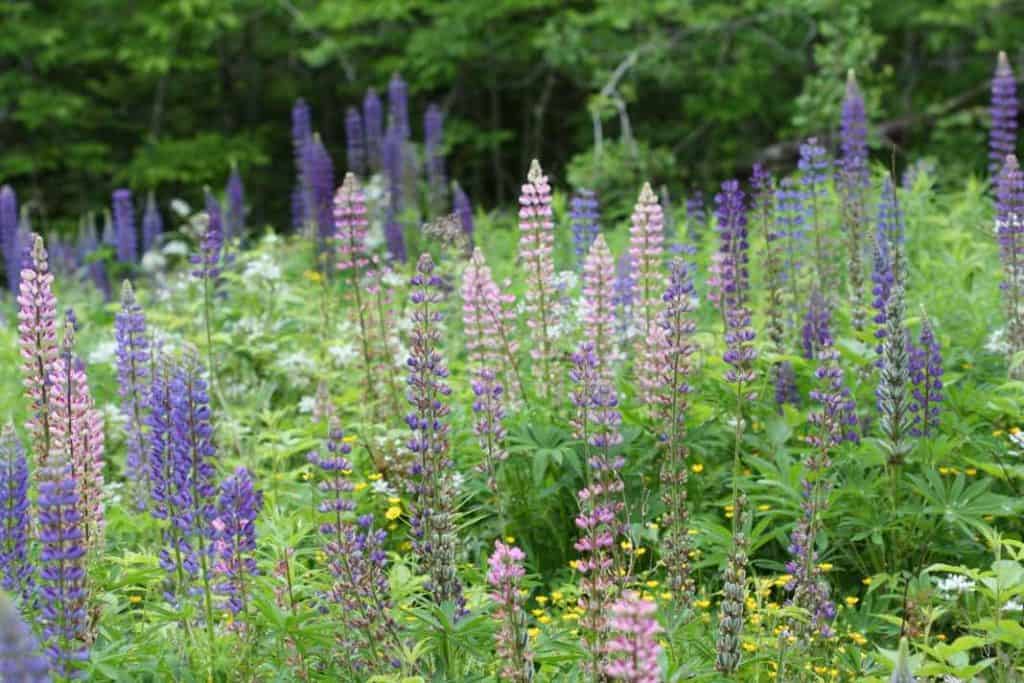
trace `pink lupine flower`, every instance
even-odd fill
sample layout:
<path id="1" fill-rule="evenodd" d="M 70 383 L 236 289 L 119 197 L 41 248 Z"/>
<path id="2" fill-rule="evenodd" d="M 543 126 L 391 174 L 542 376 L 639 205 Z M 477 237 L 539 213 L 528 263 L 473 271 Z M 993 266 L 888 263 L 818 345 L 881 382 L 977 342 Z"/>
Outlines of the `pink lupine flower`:
<path id="1" fill-rule="evenodd" d="M 614 373 L 613 365 L 618 359 L 618 353 L 615 342 L 615 261 L 602 234 L 598 234 L 591 246 L 583 264 L 583 285 L 580 317 L 584 326 L 586 339 L 592 343 L 603 375 L 610 379 Z"/>
<path id="2" fill-rule="evenodd" d="M 657 637 L 663 630 L 654 617 L 656 604 L 642 599 L 634 593 L 628 592 L 613 605 L 610 626 L 614 634 L 607 644 L 607 650 L 611 657 L 603 670 L 611 679 L 631 683 L 658 683 L 661 679 L 661 672 L 658 660 L 661 650 Z"/>
<path id="3" fill-rule="evenodd" d="M 529 170 L 527 182 L 521 187 L 519 221 L 520 233 L 519 256 L 527 276 L 525 299 L 526 322 L 531 334 L 531 355 L 534 360 L 534 375 L 539 383 L 541 394 L 546 400 L 555 395 L 557 376 L 555 369 L 557 350 L 557 294 L 555 290 L 553 256 L 554 227 L 551 203 L 551 189 L 538 161 L 534 159 Z"/>
<path id="4" fill-rule="evenodd" d="M 365 195 L 355 174 L 350 172 L 346 174 L 342 184 L 335 194 L 333 212 L 338 248 L 337 270 L 343 271 L 354 269 L 357 278 L 360 271 L 368 265 L 366 250 L 366 240 L 368 221 L 366 215 L 366 202 Z"/>
<path id="5" fill-rule="evenodd" d="M 499 674 L 500 679 L 514 683 L 529 683 L 533 677 L 532 656 L 527 647 L 526 616 L 523 607 L 522 581 L 525 575 L 523 564 L 526 555 L 518 547 L 506 545 L 500 541 L 496 541 L 494 551 L 488 559 L 489 570 L 486 579 L 494 590 L 490 597 L 498 604 L 494 614 L 500 625 L 495 635 L 497 653 L 502 662 Z"/>
<path id="6" fill-rule="evenodd" d="M 638 330 L 634 345 L 634 357 L 640 397 L 644 403 L 651 403 L 656 395 L 663 364 L 660 359 L 663 342 L 657 318 L 662 305 L 661 296 L 665 286 L 665 277 L 661 267 L 664 217 L 662 209 L 649 183 L 645 183 L 640 193 L 632 215 L 629 252 L 632 264 L 632 278 L 634 285 L 633 317 Z"/>
<path id="7" fill-rule="evenodd" d="M 502 290 L 495 282 L 481 250 L 476 248 L 464 273 L 461 292 L 463 299 L 463 319 L 470 359 L 478 368 L 490 367 L 506 386 L 510 386 L 514 380 L 521 394 L 523 389 L 516 356 L 519 346 L 514 334 L 515 314 L 514 308 L 515 296 Z"/>

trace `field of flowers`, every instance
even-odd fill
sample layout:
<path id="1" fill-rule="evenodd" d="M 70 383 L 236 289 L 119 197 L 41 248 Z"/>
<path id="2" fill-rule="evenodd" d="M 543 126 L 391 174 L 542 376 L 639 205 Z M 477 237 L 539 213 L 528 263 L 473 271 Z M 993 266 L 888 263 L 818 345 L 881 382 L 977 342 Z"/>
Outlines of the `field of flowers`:
<path id="1" fill-rule="evenodd" d="M 424 144 L 413 144 L 404 87 L 396 76 L 385 104 L 373 93 L 346 117 L 348 156 L 341 183 L 301 101 L 294 109 L 294 227 L 249 226 L 242 177 L 233 171 L 222 197 L 207 190 L 203 207 L 149 198 L 138 215 L 131 192 L 117 189 L 106 231 L 87 221 L 77 242 L 34 234 L 10 186 L 0 191 L 0 219 L 8 286 L 0 329 L 0 407 L 7 422 L 0 437 L 0 673 L 3 681 L 531 681 L 1019 681 L 1024 673 L 1024 500 L 1024 176 L 1016 160 L 1017 83 L 1003 56 L 992 82 L 990 178 L 943 177 L 941 166 L 922 159 L 897 176 L 868 157 L 869 114 L 851 73 L 834 146 L 806 139 L 796 168 L 754 166 L 751 178 L 725 180 L 707 204 L 697 191 L 677 203 L 660 187 L 621 188 L 636 204 L 621 206 L 547 176 L 538 160 L 524 171 L 518 210 L 479 211 L 445 174 L 442 111 L 426 109 Z"/>

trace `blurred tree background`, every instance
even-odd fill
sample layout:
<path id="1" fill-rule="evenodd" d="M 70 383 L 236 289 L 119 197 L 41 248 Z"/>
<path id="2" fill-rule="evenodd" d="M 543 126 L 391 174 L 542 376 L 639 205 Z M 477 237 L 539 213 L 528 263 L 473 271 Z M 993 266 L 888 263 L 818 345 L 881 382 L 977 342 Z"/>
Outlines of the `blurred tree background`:
<path id="1" fill-rule="evenodd" d="M 633 194 L 641 175 L 680 191 L 712 183 L 759 160 L 789 164 L 801 137 L 813 134 L 832 139 L 846 70 L 855 69 L 868 97 L 876 158 L 901 164 L 931 154 L 952 172 L 984 172 L 988 83 L 999 48 L 1007 51 L 1017 73 L 1024 73 L 1024 5 L 1018 0 L 546 0 L 9 0 L 0 4 L 0 182 L 10 182 L 50 225 L 73 225 L 79 213 L 105 206 L 114 185 L 196 199 L 201 185 L 222 186 L 231 162 L 238 162 L 251 191 L 254 221 L 286 224 L 293 173 L 289 115 L 294 98 L 304 97 L 339 170 L 344 167 L 344 113 L 371 85 L 383 94 L 391 73 L 400 72 L 409 83 L 414 137 L 422 137 L 422 110 L 433 100 L 445 110 L 450 173 L 484 207 L 512 200 L 531 157 L 539 156 L 555 178 Z"/>

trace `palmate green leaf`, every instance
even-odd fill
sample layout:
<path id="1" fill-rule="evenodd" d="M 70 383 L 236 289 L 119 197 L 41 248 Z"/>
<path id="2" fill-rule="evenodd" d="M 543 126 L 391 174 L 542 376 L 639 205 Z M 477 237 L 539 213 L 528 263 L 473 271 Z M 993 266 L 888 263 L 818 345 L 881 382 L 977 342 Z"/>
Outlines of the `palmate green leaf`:
<path id="1" fill-rule="evenodd" d="M 1016 500 L 990 491 L 991 481 L 976 480 L 969 484 L 967 478 L 961 474 L 950 480 L 944 480 L 935 470 L 929 470 L 923 476 L 915 475 L 908 477 L 914 489 L 926 502 L 923 513 L 940 516 L 945 523 L 959 527 L 966 533 L 988 530 L 989 524 L 983 519 L 987 516 L 1008 516 L 1018 514 L 1024 506 L 1024 501 Z"/>

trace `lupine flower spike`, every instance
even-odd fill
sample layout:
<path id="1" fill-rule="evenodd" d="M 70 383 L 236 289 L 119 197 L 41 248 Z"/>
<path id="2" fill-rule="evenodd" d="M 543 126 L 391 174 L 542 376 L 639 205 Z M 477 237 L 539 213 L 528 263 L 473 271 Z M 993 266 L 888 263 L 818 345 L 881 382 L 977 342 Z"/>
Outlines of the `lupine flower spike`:
<path id="1" fill-rule="evenodd" d="M 22 618 L 15 606 L 6 596 L 0 594 L 0 680 L 10 683 L 50 683 L 49 667 L 34 633 Z"/>
<path id="2" fill-rule="evenodd" d="M 142 225 L 142 245 L 143 253 L 146 253 L 155 248 L 163 232 L 163 220 L 160 214 L 154 193 L 150 192 L 147 199 Z"/>
<path id="3" fill-rule="evenodd" d="M 362 107 L 363 123 L 365 129 L 367 162 L 368 172 L 373 173 L 380 172 L 382 168 L 382 151 L 384 126 L 383 122 L 382 103 L 376 91 L 371 87 L 365 94 Z"/>
<path id="4" fill-rule="evenodd" d="M 638 334 L 634 342 L 634 361 L 641 400 L 650 406 L 654 403 L 659 381 L 660 363 L 658 357 L 661 352 L 660 329 L 656 323 L 661 309 L 661 295 L 665 286 L 665 278 L 662 268 L 664 214 L 649 183 L 645 183 L 640 193 L 631 218 L 630 241 L 629 253 L 631 258 L 634 289 L 633 315 L 638 328 Z"/>
<path id="5" fill-rule="evenodd" d="M 234 238 L 240 237 L 244 229 L 246 220 L 245 193 L 243 181 L 237 165 L 233 164 L 225 192 L 227 199 L 227 215 L 224 223 L 225 239 L 228 243 Z"/>
<path id="6" fill-rule="evenodd" d="M 600 232 L 599 221 L 599 205 L 595 194 L 592 190 L 580 189 L 573 196 L 571 202 L 571 220 L 574 249 L 578 266 L 581 266 L 592 244 Z"/>
<path id="7" fill-rule="evenodd" d="M 256 547 L 255 522 L 263 507 L 263 497 L 261 492 L 255 489 L 251 475 L 245 467 L 239 467 L 234 474 L 226 478 L 221 484 L 216 516 L 211 523 L 213 530 L 213 547 L 215 558 L 212 569 L 219 578 L 215 587 L 216 591 L 225 597 L 227 610 L 236 618 L 232 626 L 244 628 L 250 599 L 249 593 L 250 580 L 259 573 L 254 555 Z"/>
<path id="8" fill-rule="evenodd" d="M 531 165 L 527 181 L 523 186 L 519 201 L 519 226 L 520 230 L 519 253 L 527 278 L 525 297 L 526 320 L 531 334 L 531 355 L 534 360 L 534 374 L 544 400 L 550 399 L 557 392 L 556 373 L 558 303 L 555 290 L 553 257 L 554 227 L 551 204 L 551 189 L 538 161 L 534 160 Z"/>
<path id="9" fill-rule="evenodd" d="M 997 206 L 997 218 L 996 229 L 1003 269 L 1002 289 L 1008 322 L 1006 337 L 1009 343 L 1009 355 L 1011 359 L 1024 349 L 1024 175 L 1015 156 L 1009 154 L 999 175 L 996 188 Z M 1014 377 L 1024 377 L 1024 363 L 1012 369 Z"/>
<path id="10" fill-rule="evenodd" d="M 938 429 L 941 410 L 940 406 L 943 399 L 943 361 L 940 345 L 930 321 L 925 318 L 917 345 L 911 345 L 909 363 L 910 377 L 913 387 L 910 409 L 914 416 L 911 432 L 915 437 L 931 437 Z"/>
<path id="11" fill-rule="evenodd" d="M 446 203 L 446 191 L 447 185 L 444 154 L 444 114 L 438 105 L 430 104 L 424 115 L 424 143 L 425 161 L 431 204 L 437 213 L 441 213 Z"/>
<path id="12" fill-rule="evenodd" d="M 630 683 L 659 683 L 662 679 L 659 660 L 662 648 L 658 641 L 659 635 L 663 630 L 654 617 L 657 607 L 654 603 L 643 599 L 634 593 L 628 591 L 611 609 L 610 629 L 613 635 L 606 646 L 612 658 L 605 666 L 604 672 L 612 680 Z"/>
<path id="13" fill-rule="evenodd" d="M 0 242 L 3 254 L 8 287 L 12 293 L 17 293 L 19 284 L 19 278 L 22 265 L 22 256 L 19 235 L 19 225 L 17 197 L 13 189 L 8 185 L 3 185 L 0 189 Z"/>
<path id="14" fill-rule="evenodd" d="M 615 293 L 614 289 L 615 265 L 612 254 L 603 236 L 599 233 L 590 247 L 583 265 L 583 285 L 581 302 L 580 318 L 584 326 L 585 338 L 592 343 L 603 375 L 609 381 L 614 378 L 615 364 L 620 358 L 615 331 Z"/>
<path id="15" fill-rule="evenodd" d="M 25 450 L 14 429 L 13 424 L 6 424 L 0 434 L 0 586 L 5 591 L 18 597 L 23 605 L 29 604 L 34 585 L 34 569 L 28 552 L 29 528 L 28 469 Z"/>
<path id="16" fill-rule="evenodd" d="M 825 211 L 828 191 L 826 184 L 831 165 L 826 150 L 821 146 L 816 138 L 811 138 L 800 146 L 800 158 L 798 164 L 801 186 L 803 193 L 802 199 L 807 211 L 807 224 L 813 239 L 813 267 L 815 280 L 822 291 L 829 295 L 825 300 L 830 306 L 834 303 L 829 297 L 834 297 L 838 278 L 832 246 L 828 233 Z"/>
<path id="17" fill-rule="evenodd" d="M 1007 156 L 1016 153 L 1017 124 L 1019 105 L 1016 89 L 1016 81 L 1006 53 L 1001 51 L 998 56 L 996 68 L 991 86 L 991 121 L 989 145 L 990 175 L 997 175 L 1005 163 Z"/>
<path id="18" fill-rule="evenodd" d="M 473 210 L 469 198 L 460 185 L 456 181 L 453 184 L 453 210 L 460 222 L 464 234 L 472 245 L 474 231 L 474 223 Z"/>
<path id="19" fill-rule="evenodd" d="M 502 663 L 499 673 L 500 680 L 512 683 L 530 683 L 533 678 L 532 654 L 529 650 L 522 586 L 525 570 L 523 566 L 525 555 L 519 548 L 496 541 L 494 550 L 488 559 L 489 570 L 486 579 L 493 590 L 491 597 L 497 605 L 494 615 L 500 626 L 495 634 L 496 652 Z"/>
<path id="20" fill-rule="evenodd" d="M 731 675 L 738 669 L 741 656 L 741 639 L 744 621 L 744 614 L 746 599 L 747 562 L 748 543 L 745 530 L 745 521 L 747 502 L 746 496 L 740 496 L 734 500 L 733 516 L 734 526 L 732 548 L 729 555 L 723 579 L 723 597 L 720 605 L 718 631 L 716 643 L 716 655 L 715 669 L 722 674 Z"/>
<path id="21" fill-rule="evenodd" d="M 134 501 L 138 509 L 144 509 L 149 495 L 149 478 L 146 417 L 150 358 L 145 316 L 130 283 L 127 279 L 122 286 L 121 311 L 115 316 L 115 333 L 120 405 L 123 420 L 126 446 L 126 478 L 132 484 Z"/>
<path id="22" fill-rule="evenodd" d="M 849 263 L 848 269 L 852 303 L 852 322 L 855 330 L 862 330 L 865 323 L 865 282 L 863 261 L 864 235 L 867 220 L 866 209 L 866 193 L 870 186 L 867 150 L 867 120 L 863 95 L 857 83 L 854 73 L 851 69 L 848 73 L 845 96 L 842 104 L 840 125 L 842 154 L 837 171 L 837 185 L 842 205 L 842 219 L 847 244 Z"/>
<path id="23" fill-rule="evenodd" d="M 345 119 L 347 166 L 349 172 L 365 177 L 367 160 L 366 139 L 364 132 L 362 118 L 358 109 L 354 107 L 348 107 Z"/>
<path id="24" fill-rule="evenodd" d="M 132 194 L 130 190 L 121 188 L 113 192 L 112 211 L 117 247 L 117 257 L 120 262 L 130 264 L 137 262 L 138 258 L 136 227 Z"/>

